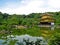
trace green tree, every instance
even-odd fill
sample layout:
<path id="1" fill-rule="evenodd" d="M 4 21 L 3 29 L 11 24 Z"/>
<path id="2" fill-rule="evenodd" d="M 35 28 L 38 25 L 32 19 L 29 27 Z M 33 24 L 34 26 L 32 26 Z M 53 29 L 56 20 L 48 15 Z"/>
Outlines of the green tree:
<path id="1" fill-rule="evenodd" d="M 50 40 L 49 45 L 60 45 L 60 33 L 57 33 L 53 35 Z"/>

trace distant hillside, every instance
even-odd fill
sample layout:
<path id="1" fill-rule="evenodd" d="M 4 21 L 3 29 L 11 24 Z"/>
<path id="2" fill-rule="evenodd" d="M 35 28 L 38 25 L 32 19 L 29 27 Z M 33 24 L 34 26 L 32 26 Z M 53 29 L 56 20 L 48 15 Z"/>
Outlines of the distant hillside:
<path id="1" fill-rule="evenodd" d="M 29 27 L 30 26 L 34 26 L 39 24 L 40 22 L 41 15 L 44 13 L 32 13 L 28 15 L 22 15 L 12 14 L 12 15 L 5 13 L 0 12 L 0 26 L 1 24 L 0 29 L 5 29 L 11 25 L 25 25 Z M 60 26 L 60 12 L 47 12 L 45 13 L 52 14 L 55 20 L 56 20 L 55 23 L 57 26 L 59 24 Z M 7 25 L 7 26 L 6 27 L 6 25 Z"/>

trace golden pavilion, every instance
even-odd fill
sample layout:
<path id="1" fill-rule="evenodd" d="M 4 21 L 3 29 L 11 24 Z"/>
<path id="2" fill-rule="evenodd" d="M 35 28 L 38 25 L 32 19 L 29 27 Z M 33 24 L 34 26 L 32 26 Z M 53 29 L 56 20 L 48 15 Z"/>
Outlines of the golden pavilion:
<path id="1" fill-rule="evenodd" d="M 55 21 L 52 15 L 50 14 L 43 14 L 42 16 L 41 14 L 40 24 L 44 24 L 51 25 L 51 23 L 55 23 L 53 22 Z"/>

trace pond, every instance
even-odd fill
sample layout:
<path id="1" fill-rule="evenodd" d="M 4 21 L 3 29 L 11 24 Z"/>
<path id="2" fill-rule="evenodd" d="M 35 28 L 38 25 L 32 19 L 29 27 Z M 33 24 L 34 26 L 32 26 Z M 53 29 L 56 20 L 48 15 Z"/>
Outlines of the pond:
<path id="1" fill-rule="evenodd" d="M 48 44 L 46 40 L 42 37 L 34 37 L 26 34 L 24 35 L 19 35 L 21 36 L 17 35 L 9 35 L 5 37 L 6 36 L 2 36 L 0 40 L 0 45 L 47 45 Z"/>

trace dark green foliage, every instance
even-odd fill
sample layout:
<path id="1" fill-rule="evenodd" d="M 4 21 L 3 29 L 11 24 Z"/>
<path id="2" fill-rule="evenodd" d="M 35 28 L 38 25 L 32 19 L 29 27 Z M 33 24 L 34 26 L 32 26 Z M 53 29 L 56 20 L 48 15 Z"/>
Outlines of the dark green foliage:
<path id="1" fill-rule="evenodd" d="M 60 35 L 55 35 L 59 33 L 60 34 L 60 28 L 57 29 L 55 29 L 55 31 L 51 31 L 50 28 L 41 28 L 37 26 L 39 25 L 40 21 L 41 14 L 43 14 L 43 13 L 32 13 L 27 15 L 17 15 L 17 14 L 11 14 L 10 16 L 9 14 L 0 12 L 0 33 L 2 33 L 2 34 L 0 34 L 0 36 L 5 34 L 5 35 L 8 34 L 9 35 L 10 34 L 16 35 L 17 34 L 17 35 L 28 34 L 33 36 L 42 36 L 43 33 L 43 36 L 45 36 L 46 38 L 50 38 L 53 35 L 53 38 L 50 40 L 50 45 L 60 45 Z M 50 14 L 52 14 L 54 19 L 55 19 L 55 23 L 57 27 L 59 25 L 60 26 L 60 12 L 46 12 Z M 19 29 L 17 27 L 15 27 L 16 25 L 18 26 L 21 25 L 27 27 L 25 29 Z M 38 40 L 38 42 L 36 42 L 36 45 L 40 45 Z M 22 45 L 22 44 L 18 43 L 19 45 Z M 46 32 L 46 34 L 42 32 Z M 11 42 L 16 43 L 14 41 Z M 54 43 L 56 42 L 57 44 Z M 46 32 L 48 30 L 48 32 Z M 5 30 L 5 33 L 4 30 Z M 6 32 L 8 32 L 6 33 Z M 14 25 L 15 25 L 15 26 Z M 11 32 L 12 31 L 12 32 Z M 2 33 L 3 32 L 3 33 Z M 11 33 L 10 32 L 11 32 Z M 57 33 L 56 32 L 57 32 Z M 56 34 L 55 34 L 56 33 Z M 38 43 L 38 44 L 37 43 Z M 11 44 L 10 44 L 11 45 Z"/>
<path id="2" fill-rule="evenodd" d="M 1 25 L 3 25 L 4 28 L 3 29 L 11 27 L 9 26 L 12 25 L 23 25 L 24 27 L 24 25 L 28 27 L 32 27 L 37 25 L 37 27 L 40 22 L 40 20 L 41 14 L 44 14 L 42 13 L 33 13 L 26 15 L 19 15 L 15 14 L 9 15 L 10 14 L 0 12 L 0 29 L 3 30 L 1 28 L 2 26 Z M 46 13 L 52 14 L 55 20 L 55 24 L 58 25 L 60 24 L 60 12 L 48 12 Z"/>
<path id="3" fill-rule="evenodd" d="M 60 45 L 60 34 L 57 33 L 55 34 L 51 37 L 50 36 L 51 40 L 50 38 L 50 43 L 48 44 L 53 45 Z"/>

